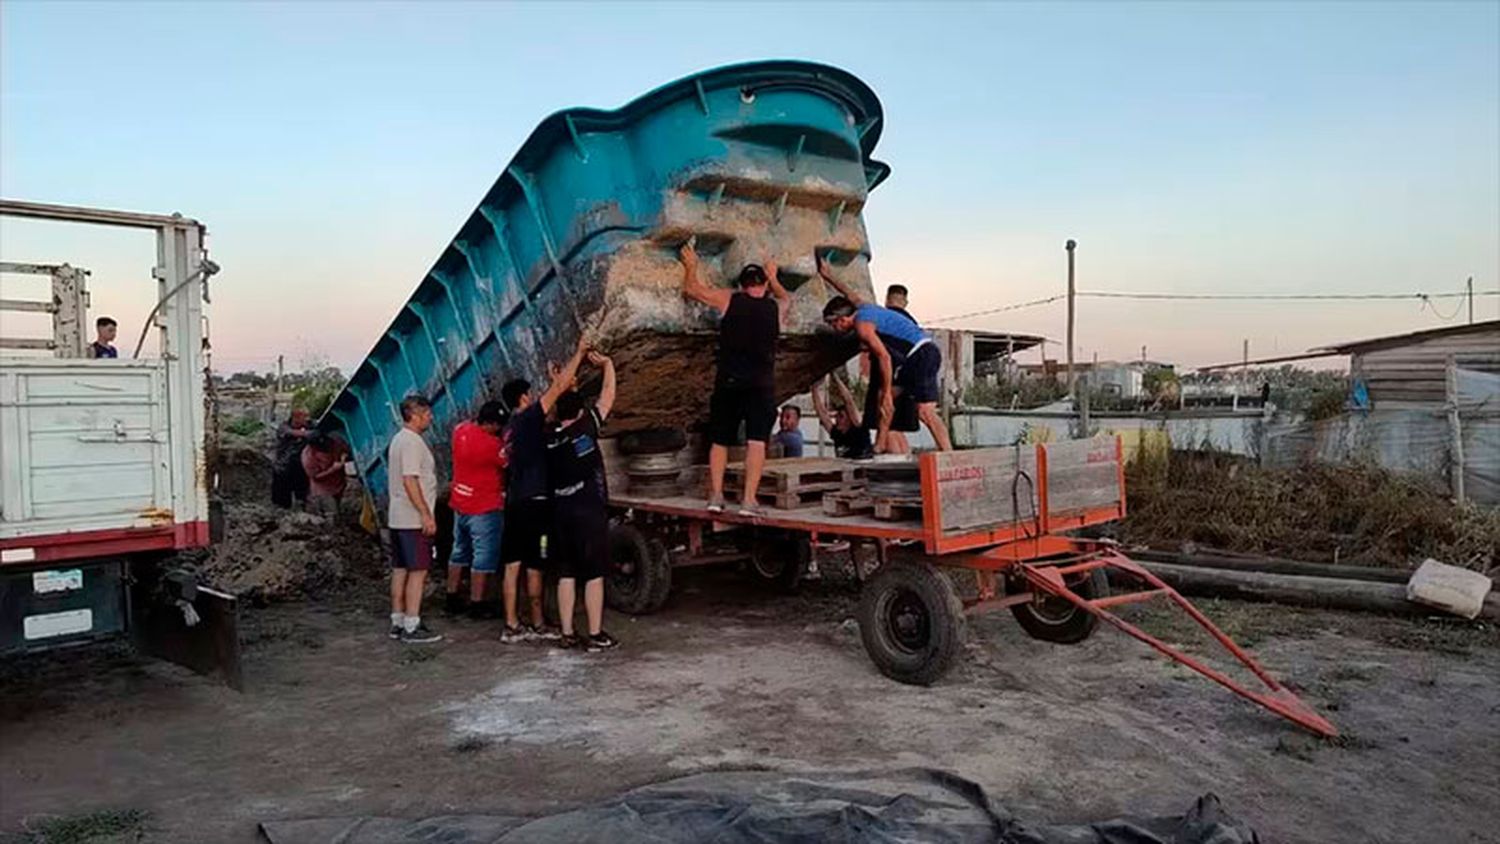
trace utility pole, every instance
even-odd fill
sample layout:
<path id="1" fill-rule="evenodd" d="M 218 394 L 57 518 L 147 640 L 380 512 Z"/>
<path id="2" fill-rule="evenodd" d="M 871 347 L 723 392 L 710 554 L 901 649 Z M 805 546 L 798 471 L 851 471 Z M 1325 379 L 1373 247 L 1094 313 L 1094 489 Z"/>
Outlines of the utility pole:
<path id="1" fill-rule="evenodd" d="M 278 355 L 277 362 L 277 368 L 276 391 L 278 394 L 283 391 L 284 375 L 284 355 Z"/>
<path id="2" fill-rule="evenodd" d="M 1469 276 L 1466 283 L 1468 307 L 1468 323 L 1473 325 L 1474 319 L 1474 306 L 1473 283 L 1473 277 Z"/>
<path id="3" fill-rule="evenodd" d="M 1074 254 L 1076 247 L 1076 241 L 1069 239 L 1066 243 L 1066 249 L 1068 256 L 1067 317 L 1066 337 L 1067 349 L 1067 386 L 1070 394 L 1074 386 L 1074 347 L 1075 337 L 1074 333 L 1075 323 L 1075 275 Z"/>

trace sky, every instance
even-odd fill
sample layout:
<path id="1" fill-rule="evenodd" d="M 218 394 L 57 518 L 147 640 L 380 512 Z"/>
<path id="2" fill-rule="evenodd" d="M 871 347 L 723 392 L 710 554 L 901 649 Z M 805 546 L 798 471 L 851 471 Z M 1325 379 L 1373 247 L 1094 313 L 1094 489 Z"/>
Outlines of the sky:
<path id="1" fill-rule="evenodd" d="M 1500 289 L 1500 3 L 742 3 L 100 3 L 9 0 L 0 5 L 0 196 L 153 212 L 179 211 L 208 224 L 211 255 L 224 269 L 214 280 L 211 324 L 216 366 L 228 371 L 321 363 L 356 365 L 532 129 L 547 114 L 568 106 L 616 107 L 658 85 L 720 63 L 797 57 L 839 65 L 866 80 L 882 100 L 887 118 L 876 155 L 894 169 L 865 206 L 875 284 L 908 284 L 914 313 L 925 321 L 1055 295 L 1066 290 L 1064 241 L 1076 238 L 1079 289 L 1179 293 L 1402 293 Z M 1446 325 L 1466 317 L 1458 300 L 1351 303 L 1149 302 L 1081 299 L 1075 350 L 1080 358 L 1169 360 L 1186 366 L 1238 360 L 1246 339 L 1253 357 L 1289 354 L 1331 342 Z M 0 224 L 0 256 L 9 261 L 67 261 L 93 270 L 94 312 L 116 315 L 130 347 L 152 302 L 150 235 L 8 220 Z M 1065 337 L 1065 307 L 1059 303 L 945 324 Z M 1500 317 L 1500 296 L 1479 297 L 1476 318 Z M 30 282 L 8 274 L 0 282 L 12 299 Z"/>

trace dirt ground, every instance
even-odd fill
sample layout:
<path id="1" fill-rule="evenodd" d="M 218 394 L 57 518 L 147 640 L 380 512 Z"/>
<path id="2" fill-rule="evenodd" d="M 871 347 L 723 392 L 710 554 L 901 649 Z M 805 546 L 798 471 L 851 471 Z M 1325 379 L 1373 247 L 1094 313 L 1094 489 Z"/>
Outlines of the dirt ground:
<path id="1" fill-rule="evenodd" d="M 852 616 L 854 592 L 847 584 L 816 583 L 795 598 L 768 596 L 731 571 L 687 570 L 666 610 L 649 618 L 610 617 L 608 625 L 625 644 L 618 652 L 593 655 L 498 642 L 496 624 L 433 618 L 450 640 L 425 649 L 389 641 L 377 583 L 337 602 L 293 603 L 245 612 L 247 692 L 238 693 L 182 670 L 109 648 L 0 664 L 0 831 L 35 829 L 49 817 L 108 811 L 127 819 L 125 841 L 254 841 L 260 820 L 332 815 L 533 814 L 568 808 L 652 781 L 712 768 L 851 769 L 936 766 L 973 778 L 1025 819 L 1060 821 L 1181 812 L 1201 793 L 1213 792 L 1269 842 L 1475 842 L 1500 840 L 1500 685 L 1500 634 L 1493 628 L 1218 602 L 1204 606 L 1345 731 L 1340 741 L 1319 741 L 1107 629 L 1077 647 L 1034 642 L 1005 614 L 978 619 L 962 665 L 932 689 L 905 687 L 882 678 L 865 657 Z M 1188 629 L 1159 612 L 1136 608 L 1147 623 L 1175 638 Z"/>

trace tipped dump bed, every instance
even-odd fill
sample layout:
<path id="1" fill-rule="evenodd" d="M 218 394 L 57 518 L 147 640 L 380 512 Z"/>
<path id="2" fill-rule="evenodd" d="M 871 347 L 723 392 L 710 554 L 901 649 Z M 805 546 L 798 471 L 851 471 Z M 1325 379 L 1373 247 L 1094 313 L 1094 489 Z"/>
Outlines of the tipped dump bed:
<path id="1" fill-rule="evenodd" d="M 807 62 L 771 61 L 723 67 L 673 82 L 613 111 L 574 109 L 552 114 L 535 130 L 462 226 L 333 404 L 323 424 L 345 431 L 370 490 L 380 500 L 385 493 L 384 448 L 399 425 L 398 403 L 408 393 L 432 399 L 436 419 L 428 440 L 440 446 L 453 426 L 514 376 L 544 383 L 548 363 L 565 360 L 584 329 L 618 362 L 619 392 L 609 431 L 703 424 L 712 379 L 716 315 L 682 298 L 677 248 L 695 235 L 705 282 L 727 285 L 745 263 L 775 260 L 793 297 L 793 309 L 777 355 L 779 393 L 796 395 L 850 354 L 850 346 L 818 331 L 822 305 L 831 294 L 814 271 L 814 250 L 832 250 L 843 279 L 869 293 L 869 247 L 861 213 L 868 194 L 890 171 L 872 157 L 882 118 L 879 102 L 868 86 L 843 70 Z"/>

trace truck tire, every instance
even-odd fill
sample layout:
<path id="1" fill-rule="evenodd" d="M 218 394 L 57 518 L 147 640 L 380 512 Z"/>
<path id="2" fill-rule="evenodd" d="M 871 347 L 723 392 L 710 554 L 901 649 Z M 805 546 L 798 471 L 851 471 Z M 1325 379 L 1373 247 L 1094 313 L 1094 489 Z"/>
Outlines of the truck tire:
<path id="1" fill-rule="evenodd" d="M 629 524 L 611 525 L 609 533 L 609 574 L 606 580 L 606 601 L 612 609 L 629 614 L 647 614 L 661 608 L 670 592 L 671 566 L 665 546 L 658 540 L 648 540 L 640 530 Z"/>
<path id="2" fill-rule="evenodd" d="M 883 675 L 903 683 L 926 686 L 945 676 L 961 648 L 965 624 L 961 603 L 949 580 L 929 564 L 898 561 L 882 566 L 862 588 L 857 618 L 864 646 L 871 659 Z"/>
<path id="3" fill-rule="evenodd" d="M 619 437 L 617 445 L 620 453 L 630 456 L 669 453 L 676 453 L 686 446 L 687 438 L 683 429 L 674 427 L 644 429 L 625 433 Z"/>
<path id="4" fill-rule="evenodd" d="M 811 557 L 811 547 L 809 537 L 782 533 L 759 534 L 752 542 L 748 571 L 752 578 L 761 584 L 783 594 L 795 594 Z"/>
<path id="5" fill-rule="evenodd" d="M 1011 606 L 1011 611 L 1023 629 L 1033 638 L 1059 644 L 1075 644 L 1087 639 L 1097 627 L 1098 617 L 1063 598 L 1049 596 L 1029 603 Z M 1076 582 L 1067 583 L 1076 594 L 1088 600 L 1104 597 L 1110 593 L 1105 569 L 1100 568 L 1083 573 Z"/>

